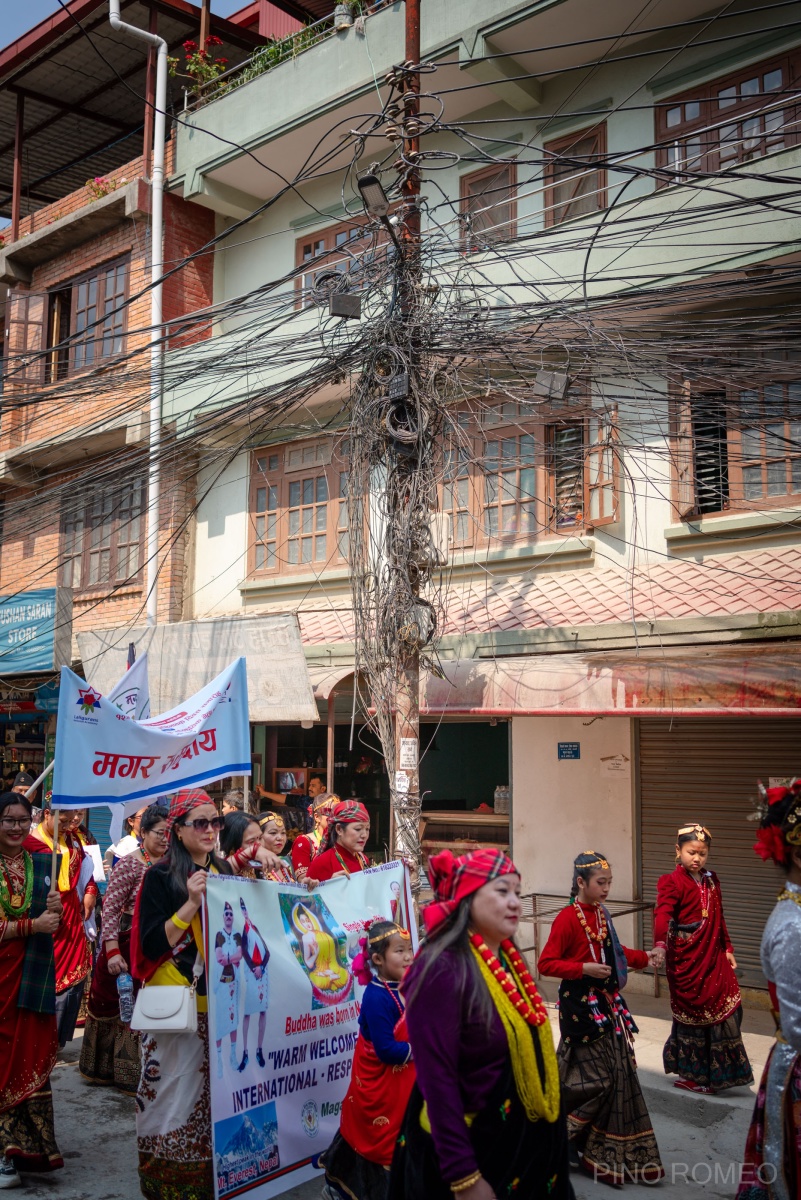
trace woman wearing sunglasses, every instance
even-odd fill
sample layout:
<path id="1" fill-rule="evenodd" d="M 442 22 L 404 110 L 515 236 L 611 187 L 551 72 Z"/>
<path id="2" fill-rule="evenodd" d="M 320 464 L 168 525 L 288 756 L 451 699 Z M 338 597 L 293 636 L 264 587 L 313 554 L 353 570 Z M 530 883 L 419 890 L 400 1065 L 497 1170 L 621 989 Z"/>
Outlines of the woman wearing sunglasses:
<path id="1" fill-rule="evenodd" d="M 135 1093 L 139 1084 L 140 1068 L 139 1035 L 120 1021 L 117 977 L 130 972 L 130 946 L 132 919 L 137 896 L 149 868 L 163 857 L 166 849 L 167 807 L 154 803 L 139 814 L 137 845 L 132 852 L 118 859 L 112 870 L 103 902 L 102 949 L 97 959 L 93 973 L 79 1067 L 81 1074 L 95 1085 L 112 1085 L 123 1091 Z"/>
<path id="2" fill-rule="evenodd" d="M 191 1195 L 192 1200 L 214 1200 L 210 1111 L 208 1106 L 209 1078 L 206 965 L 197 985 L 198 1028 L 196 1033 L 143 1033 L 142 1038 L 142 1073 L 137 1099 L 137 1125 L 141 1194 L 154 1200 L 174 1200 Z M 208 874 L 232 874 L 230 865 L 214 851 L 223 822 L 209 796 L 200 789 L 179 792 L 172 798 L 167 823 L 167 852 L 163 859 L 146 872 L 137 902 L 132 933 L 133 973 L 146 986 L 191 985 L 202 936 L 200 912 L 205 893 Z"/>

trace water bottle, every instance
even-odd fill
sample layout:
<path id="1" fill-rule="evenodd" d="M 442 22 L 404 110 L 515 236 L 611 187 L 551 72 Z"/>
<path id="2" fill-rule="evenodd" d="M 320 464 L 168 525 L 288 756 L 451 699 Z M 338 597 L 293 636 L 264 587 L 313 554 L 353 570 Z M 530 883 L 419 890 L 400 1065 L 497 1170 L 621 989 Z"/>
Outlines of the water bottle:
<path id="1" fill-rule="evenodd" d="M 133 1015 L 134 1005 L 134 990 L 133 979 L 129 973 L 124 973 L 117 976 L 117 987 L 119 999 L 119 1003 L 120 1021 L 126 1025 L 130 1024 Z"/>

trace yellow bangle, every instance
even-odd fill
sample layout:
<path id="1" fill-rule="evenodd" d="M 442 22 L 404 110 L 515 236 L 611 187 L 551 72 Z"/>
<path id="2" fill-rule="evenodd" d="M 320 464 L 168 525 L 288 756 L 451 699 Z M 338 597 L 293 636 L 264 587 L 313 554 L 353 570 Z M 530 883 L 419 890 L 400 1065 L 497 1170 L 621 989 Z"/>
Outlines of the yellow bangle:
<path id="1" fill-rule="evenodd" d="M 184 931 L 190 928 L 191 922 L 187 922 L 183 920 L 175 912 L 170 919 L 175 926 L 181 930 Z"/>
<path id="2" fill-rule="evenodd" d="M 452 1193 L 457 1194 L 467 1190 L 476 1184 L 482 1177 L 481 1171 L 477 1171 L 470 1175 L 449 1185 Z"/>

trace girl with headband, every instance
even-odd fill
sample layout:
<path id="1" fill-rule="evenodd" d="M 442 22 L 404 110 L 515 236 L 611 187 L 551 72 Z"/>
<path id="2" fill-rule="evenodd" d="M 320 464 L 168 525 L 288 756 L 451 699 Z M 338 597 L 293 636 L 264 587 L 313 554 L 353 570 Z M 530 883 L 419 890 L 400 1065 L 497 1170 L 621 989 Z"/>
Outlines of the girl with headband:
<path id="1" fill-rule="evenodd" d="M 370 827 L 370 817 L 364 805 L 353 799 L 336 804 L 330 815 L 326 842 L 320 854 L 313 859 L 308 870 L 308 880 L 322 881 L 341 876 L 349 876 L 364 869 L 371 863 L 363 851 L 369 837 Z"/>
<path id="2" fill-rule="evenodd" d="M 377 920 L 370 924 L 353 964 L 359 982 L 365 985 L 359 1019 L 359 1036 L 355 1048 L 350 1084 L 342 1106 L 339 1132 L 320 1160 L 327 1174 L 322 1200 L 386 1200 L 392 1156 L 416 1075 L 405 1022 L 405 1004 L 399 988 L 413 958 L 410 934 L 393 921 Z"/>
<path id="3" fill-rule="evenodd" d="M 430 858 L 427 869 L 436 899 L 423 910 L 427 939 L 404 981 L 407 1023 L 417 1075 L 393 1161 L 390 1180 L 390 1200 L 486 1200 L 508 1197 L 572 1200 L 565 1119 L 561 1107 L 559 1075 L 547 1011 L 513 938 L 521 916 L 520 875 L 514 863 L 499 849 L 482 849 L 456 858 L 447 850 Z"/>
<path id="4" fill-rule="evenodd" d="M 795 779 L 789 787 L 761 788 L 760 825 L 754 850 L 765 861 L 773 861 L 779 869 L 782 884 L 776 905 L 767 922 L 761 944 L 762 965 L 768 984 L 777 1029 L 776 1040 L 765 1066 L 748 1135 L 737 1200 L 772 1200 L 779 1195 L 795 1200 L 801 1195 L 801 782 Z"/>
<path id="5" fill-rule="evenodd" d="M 626 1183 L 654 1184 L 665 1174 L 637 1072 L 632 1042 L 637 1028 L 621 994 L 630 969 L 642 969 L 652 962 L 655 955 L 621 945 L 605 904 L 612 882 L 612 871 L 606 857 L 594 851 L 585 851 L 574 860 L 571 903 L 557 915 L 538 963 L 540 974 L 560 978 L 559 1013 L 561 1040 L 557 1054 L 572 1151 L 578 1167 L 596 1181 L 619 1187 Z"/>
<path id="6" fill-rule="evenodd" d="M 655 966 L 665 963 L 673 1018 L 671 1033 L 663 1049 L 664 1072 L 678 1075 L 674 1088 L 707 1095 L 753 1082 L 753 1073 L 740 1033 L 742 1010 L 740 990 L 734 972 L 737 965 L 724 918 L 720 884 L 717 875 L 706 867 L 712 842 L 709 829 L 699 823 L 689 823 L 678 829 L 675 870 L 658 878 L 654 926 Z"/>

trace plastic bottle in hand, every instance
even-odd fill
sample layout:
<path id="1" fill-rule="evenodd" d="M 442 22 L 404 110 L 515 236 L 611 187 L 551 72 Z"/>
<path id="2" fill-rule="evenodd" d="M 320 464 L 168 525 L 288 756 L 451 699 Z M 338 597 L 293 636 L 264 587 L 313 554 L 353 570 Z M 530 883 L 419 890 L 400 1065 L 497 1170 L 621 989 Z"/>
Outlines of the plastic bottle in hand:
<path id="1" fill-rule="evenodd" d="M 119 1001 L 120 1020 L 124 1024 L 129 1024 L 133 1016 L 134 1004 L 134 992 L 133 979 L 129 973 L 124 973 L 117 976 L 117 985 Z"/>

